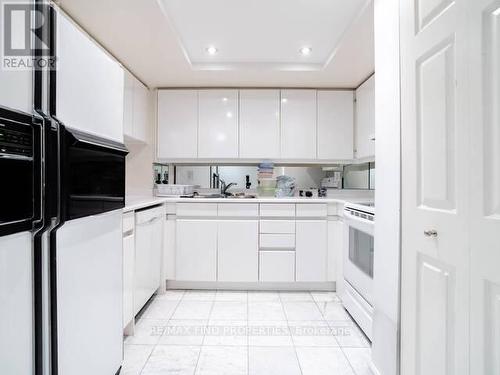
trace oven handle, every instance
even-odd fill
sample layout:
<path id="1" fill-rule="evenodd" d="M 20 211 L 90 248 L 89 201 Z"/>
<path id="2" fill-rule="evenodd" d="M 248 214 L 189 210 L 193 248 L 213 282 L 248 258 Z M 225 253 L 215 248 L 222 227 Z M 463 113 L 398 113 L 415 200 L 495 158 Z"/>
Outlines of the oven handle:
<path id="1" fill-rule="evenodd" d="M 349 227 L 351 227 L 369 235 L 373 236 L 374 234 L 374 222 L 366 219 L 355 217 L 345 214 L 344 217 L 344 223 Z"/>

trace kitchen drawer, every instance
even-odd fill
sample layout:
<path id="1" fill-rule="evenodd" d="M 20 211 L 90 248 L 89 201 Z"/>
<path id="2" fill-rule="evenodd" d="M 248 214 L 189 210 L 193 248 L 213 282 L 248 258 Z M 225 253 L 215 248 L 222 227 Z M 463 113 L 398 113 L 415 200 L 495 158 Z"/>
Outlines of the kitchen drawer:
<path id="1" fill-rule="evenodd" d="M 295 220 L 260 220 L 260 233 L 279 234 L 295 234 Z"/>
<path id="2" fill-rule="evenodd" d="M 260 204 L 260 217 L 295 217 L 295 204 L 270 204 L 266 203 L 264 204 Z"/>
<path id="3" fill-rule="evenodd" d="M 259 253 L 260 261 L 259 259 L 260 264 L 259 281 L 264 282 L 295 282 L 295 253 L 292 251 L 260 251 Z"/>
<path id="4" fill-rule="evenodd" d="M 305 204 L 297 204 L 296 209 L 296 213 L 297 217 L 326 217 L 328 214 L 328 209 L 327 204 L 320 204 L 309 203 Z"/>
<path id="5" fill-rule="evenodd" d="M 255 217 L 255 218 L 259 216 L 259 209 L 258 204 L 244 203 L 223 203 L 218 205 L 218 216 L 225 217 Z"/>
<path id="6" fill-rule="evenodd" d="M 133 233 L 133 232 L 135 225 L 135 218 L 133 210 L 132 212 L 125 213 L 123 216 L 123 234 L 128 234 Z"/>
<path id="7" fill-rule="evenodd" d="M 177 203 L 177 217 L 217 217 L 217 203 Z"/>
<path id="8" fill-rule="evenodd" d="M 260 249 L 295 249 L 295 234 L 260 234 Z"/>

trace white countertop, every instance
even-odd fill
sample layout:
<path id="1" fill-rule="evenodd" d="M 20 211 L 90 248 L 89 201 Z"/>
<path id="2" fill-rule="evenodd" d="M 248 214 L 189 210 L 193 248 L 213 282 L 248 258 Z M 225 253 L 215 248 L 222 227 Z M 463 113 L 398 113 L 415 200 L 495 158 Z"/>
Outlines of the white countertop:
<path id="1" fill-rule="evenodd" d="M 362 202 L 373 201 L 373 198 L 369 197 L 364 198 L 354 197 L 346 199 L 345 197 L 339 198 L 326 197 L 324 198 L 290 197 L 279 198 L 273 197 L 241 198 L 192 198 L 170 197 L 142 196 L 127 196 L 124 212 L 129 212 L 156 205 L 166 203 L 176 203 L 180 202 L 189 203 L 208 203 L 206 202 L 215 203 L 336 203 L 343 204 L 347 202 Z"/>

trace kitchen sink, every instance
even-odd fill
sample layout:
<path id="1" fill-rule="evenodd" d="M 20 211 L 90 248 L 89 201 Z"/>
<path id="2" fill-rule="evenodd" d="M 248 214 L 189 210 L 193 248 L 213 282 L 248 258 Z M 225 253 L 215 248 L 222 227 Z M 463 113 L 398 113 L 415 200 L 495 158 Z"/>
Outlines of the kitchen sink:
<path id="1" fill-rule="evenodd" d="M 244 199 L 253 199 L 258 197 L 255 195 L 250 194 L 240 195 L 231 195 L 227 196 L 220 194 L 196 194 L 193 196 L 182 196 L 182 198 L 194 198 L 192 199 L 201 198 L 207 198 L 218 199 L 225 198 Z"/>

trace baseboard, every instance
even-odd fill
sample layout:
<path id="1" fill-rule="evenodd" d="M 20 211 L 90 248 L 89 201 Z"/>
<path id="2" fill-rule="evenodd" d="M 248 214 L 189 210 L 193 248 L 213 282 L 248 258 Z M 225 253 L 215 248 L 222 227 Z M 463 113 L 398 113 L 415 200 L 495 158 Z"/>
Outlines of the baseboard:
<path id="1" fill-rule="evenodd" d="M 181 281 L 166 281 L 167 289 L 212 289 L 235 290 L 272 290 L 295 291 L 336 291 L 336 282 L 296 282 L 290 283 L 268 282 L 203 282 Z"/>

